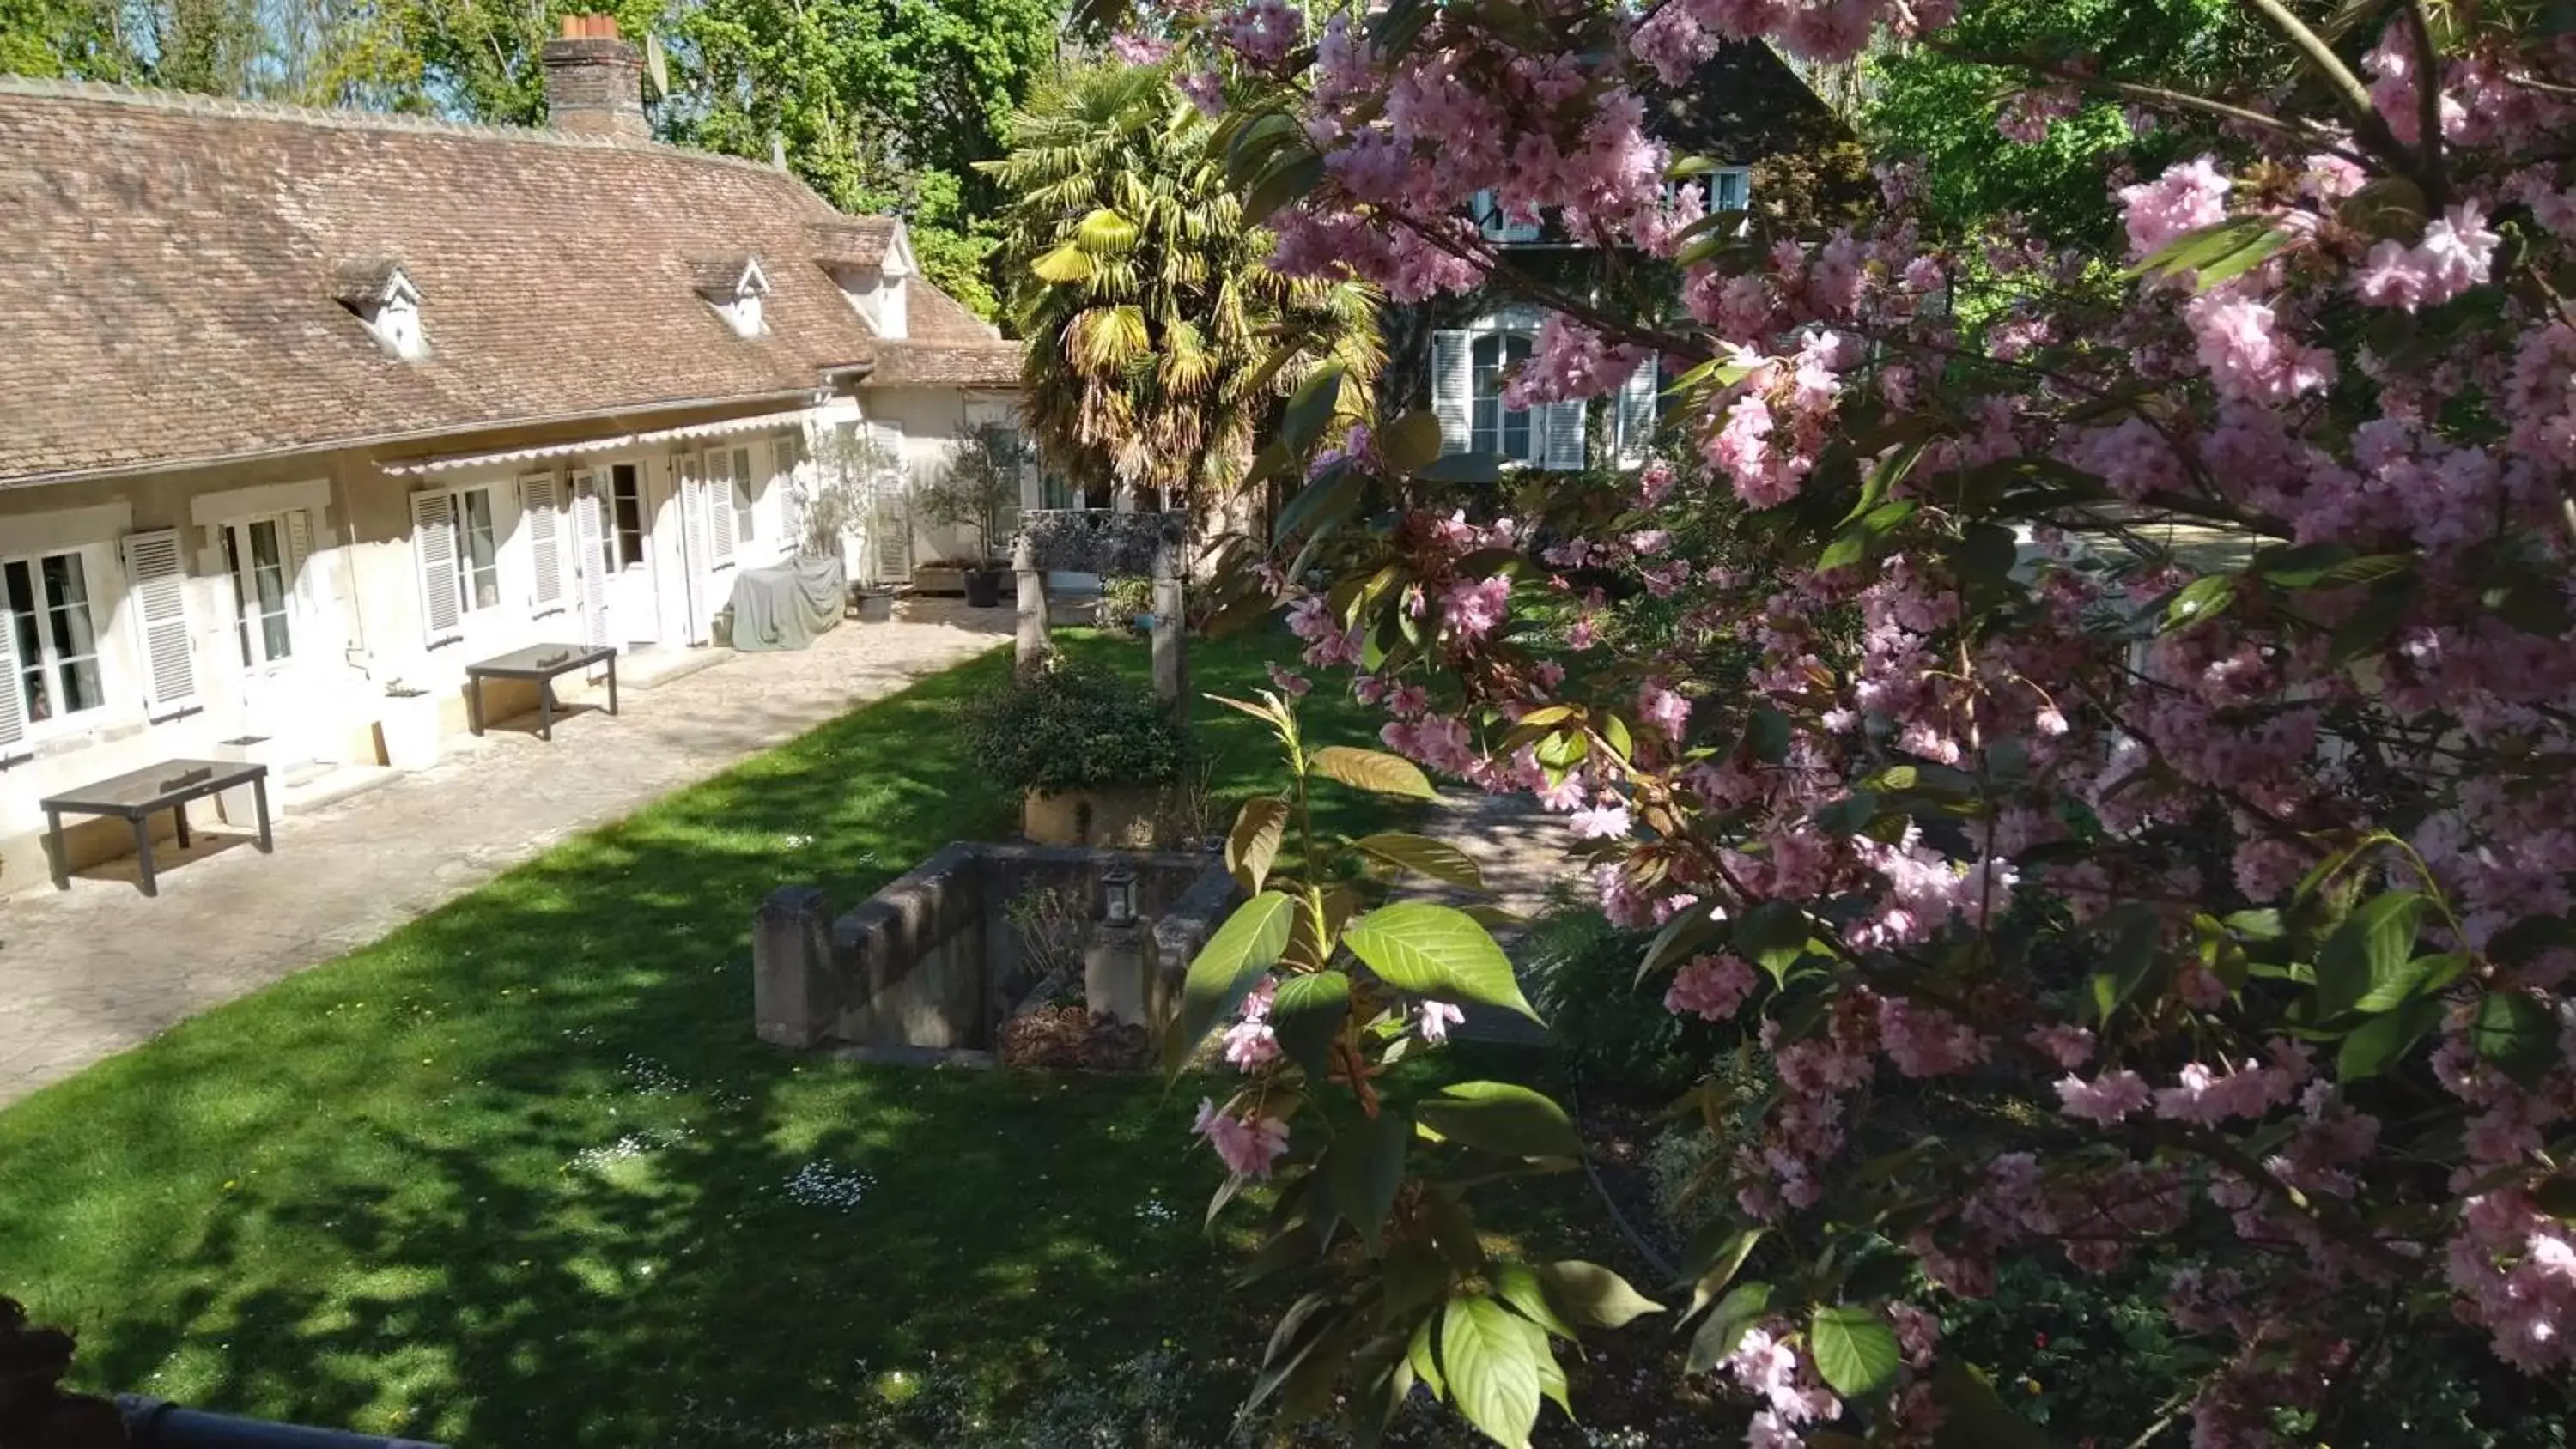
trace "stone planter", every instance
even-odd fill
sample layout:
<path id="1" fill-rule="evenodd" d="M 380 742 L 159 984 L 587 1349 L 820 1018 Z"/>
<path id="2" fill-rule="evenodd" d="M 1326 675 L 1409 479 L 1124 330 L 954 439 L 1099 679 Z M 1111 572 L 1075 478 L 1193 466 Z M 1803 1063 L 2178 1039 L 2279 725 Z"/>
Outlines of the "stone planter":
<path id="1" fill-rule="evenodd" d="M 965 569 L 942 564 L 918 565 L 912 572 L 911 587 L 914 593 L 926 595 L 958 595 L 966 592 L 968 575 Z"/>
<path id="2" fill-rule="evenodd" d="M 1158 786 L 1125 786 L 1052 794 L 1031 791 L 1024 797 L 1023 833 L 1033 844 L 1148 849 L 1159 848 L 1164 789 Z"/>
<path id="3" fill-rule="evenodd" d="M 378 726 L 384 762 L 390 767 L 410 771 L 426 770 L 437 763 L 440 756 L 440 710 L 438 696 L 426 692 L 413 695 L 387 695 L 383 700 Z"/>

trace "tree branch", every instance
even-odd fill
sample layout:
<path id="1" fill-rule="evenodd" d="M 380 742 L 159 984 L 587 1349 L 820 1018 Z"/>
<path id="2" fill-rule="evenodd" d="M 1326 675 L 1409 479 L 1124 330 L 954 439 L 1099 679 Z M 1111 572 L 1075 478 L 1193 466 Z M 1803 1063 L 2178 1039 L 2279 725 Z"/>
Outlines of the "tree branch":
<path id="1" fill-rule="evenodd" d="M 2419 140 L 2423 184 L 2428 214 L 2438 215 L 2447 203 L 2447 176 L 2441 135 L 2439 59 L 2422 0 L 2407 0 L 2402 12 L 2408 24 L 2415 57 Z"/>

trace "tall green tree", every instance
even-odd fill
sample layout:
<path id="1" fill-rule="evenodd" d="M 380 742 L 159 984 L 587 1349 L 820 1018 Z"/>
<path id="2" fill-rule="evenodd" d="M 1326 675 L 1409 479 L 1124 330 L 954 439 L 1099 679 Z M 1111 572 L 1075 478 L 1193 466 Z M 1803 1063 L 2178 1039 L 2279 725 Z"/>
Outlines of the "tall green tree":
<path id="1" fill-rule="evenodd" d="M 1873 48 L 1858 88 L 1860 123 L 1873 148 L 1886 155 L 1922 160 L 1927 209 L 1935 218 L 1965 231 L 2006 213 L 2023 217 L 2038 233 L 2066 244 L 2116 249 L 2118 209 L 2105 179 L 2124 161 L 2148 176 L 2217 142 L 2214 128 L 2167 108 L 2142 127 L 2119 100 L 2062 92 L 2066 113 L 2052 118 L 2039 139 L 2015 139 L 1997 128 L 1998 111 L 2013 97 L 2047 84 L 2047 71 L 2117 74 L 2138 84 L 2195 93 L 2243 73 L 2264 36 L 2240 0 L 1967 0 L 1956 22 L 1930 43 L 1889 43 Z"/>
<path id="2" fill-rule="evenodd" d="M 843 209 L 905 215 L 924 271 L 933 283 L 989 317 L 999 305 L 989 268 L 997 237 L 986 221 L 1001 200 L 996 186 L 973 167 L 1003 154 L 1011 115 L 1055 68 L 1059 10 L 1053 0 L 813 0 L 793 7 L 770 0 L 701 0 L 682 11 L 672 31 L 675 96 L 662 115 L 673 138 L 733 154 L 767 158 L 775 145 L 807 182 Z"/>
<path id="3" fill-rule="evenodd" d="M 1025 418 L 1051 465 L 1079 483 L 1161 491 L 1167 499 L 1220 502 L 1244 479 L 1262 426 L 1301 379 L 1328 362 L 1343 367 L 1345 404 L 1357 411 L 1382 362 L 1374 292 L 1360 285 L 1283 277 L 1269 269 L 1270 235 L 1246 223 L 1243 203 L 1208 147 L 1213 126 L 1158 67 L 1090 67 L 1045 90 L 1016 121 L 1008 157 L 983 168 L 1009 192 L 1004 253 L 1012 319 L 1029 341 L 1023 388 Z M 1312 347 L 1271 368 L 1281 337 L 1312 338 Z"/>

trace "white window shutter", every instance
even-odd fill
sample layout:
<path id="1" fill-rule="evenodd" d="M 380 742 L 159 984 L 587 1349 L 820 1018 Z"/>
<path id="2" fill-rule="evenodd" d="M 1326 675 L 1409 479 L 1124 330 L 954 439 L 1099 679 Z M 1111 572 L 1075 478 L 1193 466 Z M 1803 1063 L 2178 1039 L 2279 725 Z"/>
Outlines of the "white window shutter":
<path id="1" fill-rule="evenodd" d="M 14 616 L 6 605 L 5 595 L 0 595 L 0 753 L 22 742 L 25 736 L 26 724 L 20 661 L 17 654 L 17 630 Z"/>
<path id="2" fill-rule="evenodd" d="M 459 598 L 456 571 L 457 542 L 453 498 L 444 492 L 432 491 L 410 494 L 415 559 L 421 593 L 425 642 L 430 648 L 461 638 Z"/>
<path id="3" fill-rule="evenodd" d="M 580 579 L 588 642 L 594 647 L 606 647 L 610 638 L 607 570 L 603 559 L 605 531 L 603 497 L 609 485 L 605 469 L 593 469 L 577 472 L 573 479 L 573 535 L 576 551 L 576 576 Z"/>
<path id="4" fill-rule="evenodd" d="M 1534 461 L 1542 468 L 1561 471 L 1578 471 L 1585 466 L 1586 403 L 1580 399 L 1539 405 L 1532 409 Z"/>
<path id="5" fill-rule="evenodd" d="M 701 459 L 683 467 L 681 488 L 684 544 L 687 567 L 692 573 L 704 571 L 709 566 L 707 512 L 707 485 Z"/>
<path id="6" fill-rule="evenodd" d="M 162 718 L 194 707 L 199 701 L 186 599 L 186 579 L 178 530 L 164 529 L 129 534 L 121 541 L 129 595 L 134 605 L 147 684 L 146 705 L 151 718 Z"/>
<path id="7" fill-rule="evenodd" d="M 1658 400 L 1658 359 L 1650 354 L 1623 384 L 1617 396 L 1617 459 L 1620 467 L 1640 467 L 1646 462 L 1656 423 Z"/>
<path id="8" fill-rule="evenodd" d="M 912 528 L 907 469 L 903 466 L 905 433 L 899 422 L 877 420 L 868 424 L 871 443 L 879 453 L 870 487 L 869 527 L 877 584 L 908 582 L 912 572 Z"/>
<path id="9" fill-rule="evenodd" d="M 1436 330 L 1431 341 L 1432 407 L 1439 425 L 1442 453 L 1464 453 L 1471 448 L 1471 334 L 1462 330 Z"/>
<path id="10" fill-rule="evenodd" d="M 532 608 L 536 618 L 563 611 L 565 606 L 564 565 L 555 478 L 550 474 L 531 474 L 520 478 L 522 513 L 529 535 L 533 579 Z"/>
<path id="11" fill-rule="evenodd" d="M 708 454 L 701 486 L 704 507 L 707 513 L 706 534 L 710 546 L 709 567 L 713 569 L 731 568 L 734 562 L 735 540 L 733 453 L 721 450 Z"/>

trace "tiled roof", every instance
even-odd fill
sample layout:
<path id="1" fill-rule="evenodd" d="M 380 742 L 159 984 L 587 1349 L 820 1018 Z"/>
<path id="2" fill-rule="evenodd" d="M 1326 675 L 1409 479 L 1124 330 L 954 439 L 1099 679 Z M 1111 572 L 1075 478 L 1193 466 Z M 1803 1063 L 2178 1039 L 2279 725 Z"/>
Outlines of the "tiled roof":
<path id="1" fill-rule="evenodd" d="M 121 88 L 0 77 L 0 482 L 443 433 L 700 401 L 766 398 L 815 386 L 820 368 L 890 357 L 868 328 L 815 259 L 869 266 L 882 259 L 892 221 L 840 216 L 795 178 L 756 163 L 606 138 L 260 105 Z M 398 266 L 418 290 L 429 358 L 409 363 L 386 354 L 339 298 Z M 698 294 L 698 263 L 757 255 L 769 282 L 763 338 L 739 339 Z M 914 316 L 961 308 L 913 279 Z M 876 256 L 861 264 L 854 253 L 873 236 Z"/>
<path id="2" fill-rule="evenodd" d="M 920 283 L 917 277 L 908 286 L 907 339 L 876 343 L 877 370 L 868 381 L 874 386 L 1017 387 L 1021 378 L 1022 344 L 1000 338 L 1000 334 L 947 295 Z"/>

